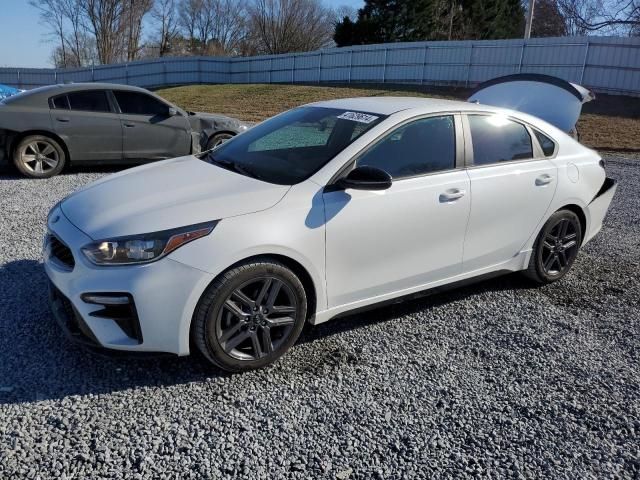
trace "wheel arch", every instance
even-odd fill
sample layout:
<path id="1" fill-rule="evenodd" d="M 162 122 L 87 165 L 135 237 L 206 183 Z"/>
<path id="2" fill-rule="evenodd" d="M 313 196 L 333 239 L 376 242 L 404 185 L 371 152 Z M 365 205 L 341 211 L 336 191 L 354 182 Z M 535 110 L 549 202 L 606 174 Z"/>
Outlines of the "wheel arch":
<path id="1" fill-rule="evenodd" d="M 54 140 L 60 145 L 63 150 L 65 155 L 66 165 L 68 165 L 71 163 L 71 159 L 69 151 L 65 141 L 61 137 L 55 133 L 50 131 L 44 130 L 27 130 L 18 133 L 14 135 L 9 146 L 9 154 L 12 161 L 13 159 L 14 151 L 19 142 L 28 136 L 32 135 L 36 135 L 45 136 L 50 138 Z"/>
<path id="2" fill-rule="evenodd" d="M 571 203 L 561 207 L 556 210 L 556 212 L 562 210 L 568 210 L 576 214 L 580 222 L 582 236 L 581 243 L 584 239 L 586 235 L 587 229 L 587 218 L 583 208 L 576 204 Z"/>

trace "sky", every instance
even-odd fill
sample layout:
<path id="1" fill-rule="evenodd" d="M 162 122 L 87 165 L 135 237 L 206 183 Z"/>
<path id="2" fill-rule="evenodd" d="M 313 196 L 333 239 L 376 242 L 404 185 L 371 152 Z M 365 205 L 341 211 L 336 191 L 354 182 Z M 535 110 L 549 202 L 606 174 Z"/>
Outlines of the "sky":
<path id="1" fill-rule="evenodd" d="M 38 10 L 30 5 L 27 0 L 0 0 L 0 67 L 51 67 L 50 54 L 54 44 L 48 41 L 46 28 L 40 23 Z M 357 9 L 363 5 L 364 0 L 323 0 L 326 5 L 333 7 L 347 5 Z"/>

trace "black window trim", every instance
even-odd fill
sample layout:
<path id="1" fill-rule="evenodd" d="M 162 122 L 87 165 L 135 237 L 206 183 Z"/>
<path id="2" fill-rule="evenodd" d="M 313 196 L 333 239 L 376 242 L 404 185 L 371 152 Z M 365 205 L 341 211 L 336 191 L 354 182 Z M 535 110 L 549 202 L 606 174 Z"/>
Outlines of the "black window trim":
<path id="1" fill-rule="evenodd" d="M 150 116 L 153 116 L 149 114 L 135 113 L 124 113 L 121 108 L 117 99 L 115 92 L 133 93 L 147 96 L 163 104 L 167 107 L 167 111 L 171 108 L 175 108 L 180 112 L 177 108 L 161 99 L 147 93 L 132 90 L 120 89 L 115 88 L 108 91 L 110 99 L 113 103 L 115 111 L 122 115 Z M 179 116 L 182 116 L 181 112 Z"/>
<path id="2" fill-rule="evenodd" d="M 524 127 L 529 135 L 531 141 L 533 157 L 528 159 L 522 159 L 498 161 L 480 165 L 475 165 L 473 157 L 473 145 L 469 117 L 473 115 L 489 116 L 500 114 L 499 112 L 491 111 L 486 111 L 475 110 L 471 111 L 465 111 L 461 112 L 465 139 L 465 168 L 470 169 L 474 169 L 529 162 L 545 160 L 549 160 L 553 158 L 557 155 L 558 147 L 558 142 L 551 136 L 539 129 L 516 117 L 510 115 L 506 115 L 507 119 Z M 535 129 L 539 131 L 549 138 L 554 142 L 555 146 L 554 152 L 552 156 L 545 156 L 537 138 L 534 133 Z"/>
<path id="3" fill-rule="evenodd" d="M 362 148 L 337 171 L 330 179 L 326 186 L 334 185 L 339 179 L 344 177 L 355 167 L 357 160 L 364 155 L 380 141 L 385 138 L 396 130 L 401 128 L 412 122 L 428 118 L 437 117 L 452 116 L 454 120 L 455 146 L 456 151 L 454 168 L 424 173 L 393 179 L 393 183 L 402 181 L 454 172 L 465 168 L 465 148 L 463 127 L 461 113 L 460 111 L 444 111 L 440 112 L 433 112 L 426 114 L 422 114 L 411 117 L 391 126 L 383 132 L 378 135 Z"/>

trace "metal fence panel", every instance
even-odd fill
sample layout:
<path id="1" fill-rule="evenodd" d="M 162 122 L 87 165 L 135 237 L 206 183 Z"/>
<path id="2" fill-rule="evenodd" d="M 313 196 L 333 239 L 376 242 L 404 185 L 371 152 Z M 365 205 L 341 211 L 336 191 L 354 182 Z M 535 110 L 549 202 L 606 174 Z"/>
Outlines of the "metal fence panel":
<path id="1" fill-rule="evenodd" d="M 412 42 L 335 48 L 296 54 L 268 55 L 246 58 L 198 57 L 164 58 L 113 65 L 71 69 L 30 69 L 0 68 L 0 82 L 20 88 L 31 88 L 52 83 L 101 81 L 151 87 L 204 83 L 252 83 L 383 82 L 473 86 L 480 82 L 499 76 L 521 72 L 540 73 L 557 76 L 573 82 L 580 83 L 596 91 L 640 96 L 640 38 L 616 37 L 563 37 L 522 40 Z"/>

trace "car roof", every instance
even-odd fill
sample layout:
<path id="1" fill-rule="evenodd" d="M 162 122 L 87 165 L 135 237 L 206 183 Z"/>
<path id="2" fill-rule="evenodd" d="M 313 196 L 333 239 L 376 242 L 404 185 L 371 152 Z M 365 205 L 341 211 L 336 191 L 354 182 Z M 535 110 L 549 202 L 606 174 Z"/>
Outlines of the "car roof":
<path id="1" fill-rule="evenodd" d="M 308 105 L 311 106 L 330 108 L 335 108 L 360 111 L 382 115 L 390 115 L 401 111 L 410 110 L 414 110 L 418 113 L 446 111 L 471 110 L 498 110 L 488 105 L 480 105 L 464 101 L 441 99 L 436 98 L 402 97 L 386 96 L 384 97 L 362 97 L 331 100 L 312 103 Z"/>
<path id="2" fill-rule="evenodd" d="M 37 107 L 45 105 L 50 97 L 76 91 L 101 90 L 107 89 L 114 90 L 123 90 L 141 92 L 149 94 L 150 92 L 142 88 L 128 85 L 109 83 L 70 83 L 66 84 L 56 84 L 35 88 L 7 98 L 8 102 L 15 105 Z"/>

